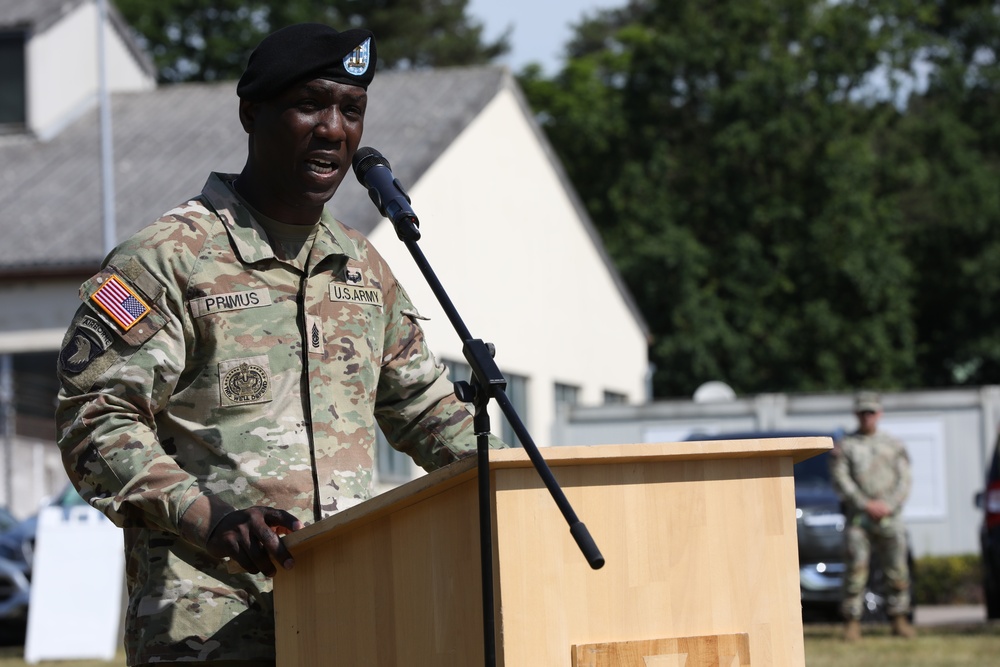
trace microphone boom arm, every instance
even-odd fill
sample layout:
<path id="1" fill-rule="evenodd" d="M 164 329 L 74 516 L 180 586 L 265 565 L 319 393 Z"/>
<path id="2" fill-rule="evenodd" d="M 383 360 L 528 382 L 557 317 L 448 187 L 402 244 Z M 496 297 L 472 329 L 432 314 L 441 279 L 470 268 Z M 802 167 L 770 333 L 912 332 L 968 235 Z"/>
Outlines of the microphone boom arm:
<path id="1" fill-rule="evenodd" d="M 488 455 L 490 428 L 487 407 L 490 399 L 494 399 L 508 420 L 532 463 L 570 528 L 570 533 L 592 569 L 600 569 L 606 562 L 584 523 L 580 521 L 506 394 L 506 380 L 494 360 L 492 345 L 473 337 L 417 243 L 421 236 L 417 217 L 410 206 L 410 200 L 398 180 L 392 174 L 389 162 L 374 148 L 360 148 L 355 155 L 353 165 L 357 178 L 369 190 L 369 195 L 379 211 L 393 223 L 398 237 L 405 245 L 463 343 L 463 353 L 472 370 L 473 382 L 455 382 L 455 393 L 460 400 L 474 404 L 474 428 L 477 439 L 477 452 L 484 651 L 486 667 L 493 667 L 496 663 L 494 607 L 489 459 Z"/>

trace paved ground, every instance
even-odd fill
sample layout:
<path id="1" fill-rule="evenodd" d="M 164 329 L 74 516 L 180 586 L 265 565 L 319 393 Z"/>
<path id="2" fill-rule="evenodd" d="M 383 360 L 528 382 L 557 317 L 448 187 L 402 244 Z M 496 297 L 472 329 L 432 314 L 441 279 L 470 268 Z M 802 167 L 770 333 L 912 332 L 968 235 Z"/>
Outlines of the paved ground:
<path id="1" fill-rule="evenodd" d="M 984 605 L 950 605 L 948 606 L 918 606 L 915 611 L 914 620 L 915 625 L 924 626 L 983 623 L 987 622 Z"/>

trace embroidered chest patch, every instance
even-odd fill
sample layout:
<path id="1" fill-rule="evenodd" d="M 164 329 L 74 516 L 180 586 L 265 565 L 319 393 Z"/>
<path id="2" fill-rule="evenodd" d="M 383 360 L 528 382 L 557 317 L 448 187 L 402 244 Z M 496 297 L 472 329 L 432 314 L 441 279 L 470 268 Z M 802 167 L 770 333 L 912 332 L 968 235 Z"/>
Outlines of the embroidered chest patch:
<path id="1" fill-rule="evenodd" d="M 219 372 L 221 400 L 223 405 L 242 405 L 266 402 L 271 400 L 271 376 L 267 356 L 231 360 L 219 364 Z"/>
<path id="2" fill-rule="evenodd" d="M 330 301 L 343 302 L 382 307 L 383 303 L 383 296 L 381 290 L 374 288 L 369 288 L 339 283 L 331 283 L 329 289 Z"/>
<path id="3" fill-rule="evenodd" d="M 214 313 L 244 309 L 269 306 L 273 303 L 268 289 L 255 289 L 244 291 L 213 295 L 192 299 L 189 304 L 193 316 L 197 318 Z"/>

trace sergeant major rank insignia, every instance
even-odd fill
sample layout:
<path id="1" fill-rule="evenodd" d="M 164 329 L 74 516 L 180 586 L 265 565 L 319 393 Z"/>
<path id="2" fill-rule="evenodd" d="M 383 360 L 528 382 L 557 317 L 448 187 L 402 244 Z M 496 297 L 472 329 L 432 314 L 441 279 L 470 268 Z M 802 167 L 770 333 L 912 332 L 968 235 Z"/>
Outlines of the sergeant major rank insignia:
<path id="1" fill-rule="evenodd" d="M 306 314 L 307 341 L 308 353 L 322 355 L 324 352 L 324 336 L 322 331 L 321 320 L 317 317 Z"/>

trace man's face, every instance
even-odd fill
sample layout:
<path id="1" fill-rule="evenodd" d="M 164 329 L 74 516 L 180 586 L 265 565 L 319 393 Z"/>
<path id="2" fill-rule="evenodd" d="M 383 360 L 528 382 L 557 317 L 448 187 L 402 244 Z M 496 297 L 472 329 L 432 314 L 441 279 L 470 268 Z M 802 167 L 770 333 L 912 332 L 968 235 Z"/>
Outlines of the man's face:
<path id="1" fill-rule="evenodd" d="M 248 164 L 254 176 L 254 204 L 265 214 L 285 222 L 296 222 L 304 211 L 318 211 L 332 197 L 347 173 L 351 170 L 351 162 L 361 140 L 368 93 L 361 87 L 319 79 L 314 79 L 293 86 L 272 100 L 254 103 L 240 100 L 240 115 L 245 129 L 252 137 Z"/>
<path id="2" fill-rule="evenodd" d="M 862 434 L 869 435 L 875 433 L 881 412 L 867 410 L 856 412 L 859 426 L 859 430 Z"/>

